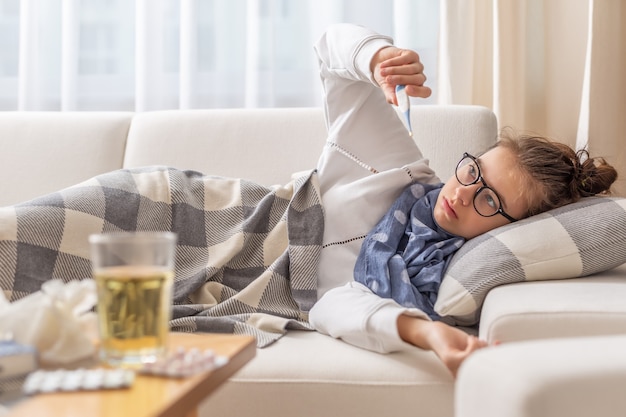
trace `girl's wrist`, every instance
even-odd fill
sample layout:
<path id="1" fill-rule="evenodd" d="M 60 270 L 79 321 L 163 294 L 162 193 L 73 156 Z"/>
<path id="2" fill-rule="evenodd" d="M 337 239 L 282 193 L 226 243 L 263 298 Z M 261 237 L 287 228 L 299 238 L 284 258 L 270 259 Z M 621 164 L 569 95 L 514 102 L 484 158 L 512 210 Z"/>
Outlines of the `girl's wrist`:
<path id="1" fill-rule="evenodd" d="M 417 317 L 401 314 L 397 321 L 398 333 L 401 339 L 417 347 L 428 350 L 432 350 L 432 342 L 429 337 L 433 334 L 431 330 L 434 322 Z"/>

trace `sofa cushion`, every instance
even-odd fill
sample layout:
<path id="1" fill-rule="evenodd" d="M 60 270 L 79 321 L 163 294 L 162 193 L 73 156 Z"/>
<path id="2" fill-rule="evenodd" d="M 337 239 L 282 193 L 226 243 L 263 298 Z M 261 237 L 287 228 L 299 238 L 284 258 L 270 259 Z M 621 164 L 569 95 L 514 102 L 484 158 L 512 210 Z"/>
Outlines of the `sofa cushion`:
<path id="1" fill-rule="evenodd" d="M 480 309 L 487 293 L 496 286 L 516 282 L 581 277 L 613 268 L 626 262 L 626 198 L 590 197 L 578 202 L 501 227 L 468 241 L 453 257 L 443 279 L 435 309 L 442 316 L 452 316 L 458 324 L 470 325 L 477 323 Z"/>
<path id="2" fill-rule="evenodd" d="M 450 417 L 453 413 L 454 378 L 433 352 L 413 348 L 389 354 L 382 354 L 358 348 L 336 339 L 316 332 L 304 331 L 291 331 L 271 346 L 258 350 L 254 359 L 226 382 L 223 386 L 200 405 L 198 414 L 206 416 L 266 416 L 279 417 L 360 416 L 387 416 Z"/>

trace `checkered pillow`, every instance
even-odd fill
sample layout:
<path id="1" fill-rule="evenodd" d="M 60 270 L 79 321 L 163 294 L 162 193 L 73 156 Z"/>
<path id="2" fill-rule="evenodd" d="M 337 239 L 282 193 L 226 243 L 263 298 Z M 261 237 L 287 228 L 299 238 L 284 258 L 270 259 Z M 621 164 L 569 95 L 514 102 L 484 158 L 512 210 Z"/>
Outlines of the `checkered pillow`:
<path id="1" fill-rule="evenodd" d="M 452 258 L 441 285 L 435 309 L 441 316 L 452 316 L 458 324 L 472 325 L 478 322 L 481 306 L 489 290 L 499 285 L 516 282 L 571 278 L 584 276 L 610 269 L 626 262 L 626 198 L 590 197 L 577 202 L 497 229 L 468 241 Z"/>

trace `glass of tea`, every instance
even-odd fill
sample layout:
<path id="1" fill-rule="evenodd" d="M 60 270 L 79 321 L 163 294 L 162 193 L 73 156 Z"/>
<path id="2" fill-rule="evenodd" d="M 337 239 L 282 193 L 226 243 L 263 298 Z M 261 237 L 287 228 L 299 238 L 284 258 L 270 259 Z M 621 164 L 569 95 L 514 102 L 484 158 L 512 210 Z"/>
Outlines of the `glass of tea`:
<path id="1" fill-rule="evenodd" d="M 172 293 L 175 252 L 177 236 L 170 232 L 112 232 L 89 236 L 93 274 L 96 282 L 98 298 L 97 311 L 100 339 L 99 354 L 102 361 L 111 366 L 137 368 L 146 363 L 155 362 L 166 354 L 172 306 Z"/>

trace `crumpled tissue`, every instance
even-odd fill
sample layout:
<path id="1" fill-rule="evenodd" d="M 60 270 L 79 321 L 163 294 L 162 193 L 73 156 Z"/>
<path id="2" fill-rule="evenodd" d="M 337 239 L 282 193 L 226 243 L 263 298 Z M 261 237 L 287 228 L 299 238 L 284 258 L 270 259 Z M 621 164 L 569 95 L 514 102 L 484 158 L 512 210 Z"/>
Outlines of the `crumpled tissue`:
<path id="1" fill-rule="evenodd" d="M 97 334 L 97 316 L 92 310 L 97 301 L 96 285 L 94 279 L 87 279 L 65 283 L 56 278 L 45 282 L 39 291 L 11 303 L 6 298 L 0 291 L 0 335 L 9 335 L 17 342 L 35 347 L 38 351 L 40 364 L 52 366 L 66 365 L 79 360 L 94 356 Z"/>

